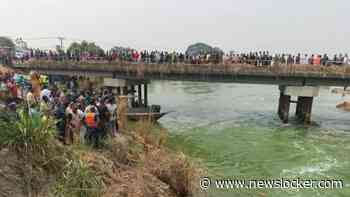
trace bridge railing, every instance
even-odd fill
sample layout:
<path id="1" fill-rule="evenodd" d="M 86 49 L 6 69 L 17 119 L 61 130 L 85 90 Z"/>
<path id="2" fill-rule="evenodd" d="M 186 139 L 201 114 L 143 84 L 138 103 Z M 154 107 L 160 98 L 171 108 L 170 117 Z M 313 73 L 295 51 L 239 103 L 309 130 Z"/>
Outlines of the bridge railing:
<path id="1" fill-rule="evenodd" d="M 314 77 L 312 76 L 321 77 L 350 77 L 350 67 L 333 65 L 329 66 L 315 65 L 291 65 L 275 64 L 267 66 L 258 66 L 250 64 L 151 64 L 122 62 L 104 63 L 90 62 L 78 62 L 66 61 L 62 62 L 48 61 L 32 61 L 23 66 L 23 64 L 17 65 L 17 68 L 33 70 L 56 70 L 80 72 L 88 72 L 123 73 L 125 75 L 136 76 L 141 78 L 147 74 L 159 74 L 163 75 L 178 74 L 198 74 L 204 77 L 208 75 L 245 75 L 278 76 L 297 76 Z"/>

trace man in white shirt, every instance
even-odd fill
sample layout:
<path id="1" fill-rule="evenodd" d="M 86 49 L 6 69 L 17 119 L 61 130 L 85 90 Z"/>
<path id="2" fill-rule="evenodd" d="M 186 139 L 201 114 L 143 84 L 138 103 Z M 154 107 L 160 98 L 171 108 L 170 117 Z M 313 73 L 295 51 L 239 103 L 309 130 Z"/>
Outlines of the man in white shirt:
<path id="1" fill-rule="evenodd" d="M 114 98 L 111 99 L 110 99 L 106 102 L 106 106 L 110 114 L 111 114 L 110 119 L 108 123 L 108 126 L 112 136 L 115 137 L 117 133 L 117 105 Z"/>
<path id="2" fill-rule="evenodd" d="M 42 90 L 40 95 L 40 99 L 43 100 L 44 95 L 45 96 L 50 99 L 51 97 L 51 91 L 45 88 L 45 89 Z"/>
<path id="3" fill-rule="evenodd" d="M 343 64 L 344 62 L 345 67 L 347 65 L 349 65 L 350 61 L 348 55 L 349 54 L 345 54 Z"/>
<path id="4" fill-rule="evenodd" d="M 306 53 L 303 57 L 302 55 L 300 59 L 300 64 L 305 65 L 309 64 L 308 63 L 308 56 Z"/>

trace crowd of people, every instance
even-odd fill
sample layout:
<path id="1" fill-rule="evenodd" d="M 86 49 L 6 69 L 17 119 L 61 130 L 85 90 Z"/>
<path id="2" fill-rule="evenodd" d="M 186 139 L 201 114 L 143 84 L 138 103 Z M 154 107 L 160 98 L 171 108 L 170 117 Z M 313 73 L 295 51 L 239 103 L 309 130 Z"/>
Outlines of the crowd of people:
<path id="1" fill-rule="evenodd" d="M 337 54 L 330 58 L 327 54 L 322 55 L 316 54 L 309 55 L 307 54 L 300 54 L 295 55 L 289 54 L 276 54 L 272 55 L 267 51 L 262 52 L 255 52 L 236 54 L 233 53 L 229 55 L 224 55 L 223 59 L 224 62 L 234 64 L 252 64 L 258 66 L 266 66 L 278 64 L 289 65 L 321 65 L 325 66 L 334 65 L 350 65 L 350 60 L 348 55 L 346 53 L 345 55 L 341 54 L 337 55 Z"/>
<path id="2" fill-rule="evenodd" d="M 50 50 L 47 51 L 38 49 L 30 49 L 28 53 L 22 54 L 14 59 L 22 63 L 26 61 L 34 59 L 37 60 L 45 60 L 62 61 L 66 60 L 73 61 L 103 61 L 114 62 L 119 61 L 136 62 L 134 63 L 140 62 L 148 64 L 150 63 L 167 64 L 188 63 L 192 64 L 211 63 L 218 63 L 222 61 L 222 57 L 218 54 L 203 54 L 195 56 L 190 56 L 184 53 L 180 52 L 171 52 L 154 50 L 150 51 L 147 50 L 139 51 L 132 49 L 124 48 L 120 50 L 114 50 L 106 51 L 103 55 L 97 56 L 96 54 L 87 52 L 77 53 L 69 51 L 64 52 L 63 50 L 59 52 Z"/>
<path id="3" fill-rule="evenodd" d="M 10 73 L 2 73 L 0 82 L 1 86 L 0 93 L 1 100 L 4 101 L 2 106 L 15 111 L 19 103 L 24 105 L 30 116 L 48 116 L 53 117 L 57 120 L 56 127 L 58 137 L 64 144 L 72 144 L 84 138 L 85 142 L 95 146 L 101 145 L 102 140 L 108 136 L 115 137 L 118 131 L 117 114 L 117 103 L 112 91 L 105 89 L 98 91 L 91 84 L 88 79 L 83 79 L 88 83 L 87 88 L 83 87 L 78 87 L 79 83 L 77 78 L 72 78 L 63 84 L 55 84 L 48 86 L 47 82 L 41 80 L 40 76 L 36 73 L 32 73 L 28 80 L 22 75 Z"/>
<path id="4" fill-rule="evenodd" d="M 150 51 L 146 50 L 139 51 L 128 48 L 116 47 L 108 51 L 103 52 L 103 54 L 97 55 L 93 53 L 86 52 L 66 51 L 59 51 L 59 52 L 50 50 L 46 51 L 38 49 L 31 49 L 26 53 L 15 59 L 23 63 L 23 62 L 34 59 L 60 61 L 66 60 L 73 61 L 89 61 L 94 62 L 98 61 L 113 62 L 123 61 L 139 63 L 140 62 L 148 64 L 152 63 L 165 64 L 176 64 L 180 63 L 193 64 L 216 64 L 220 63 L 227 64 L 249 64 L 259 66 L 269 66 L 277 64 L 290 65 L 294 64 L 311 65 L 322 65 L 326 66 L 333 65 L 350 65 L 350 60 L 348 54 L 337 54 L 331 57 L 326 54 L 321 55 L 319 54 L 295 54 L 297 55 L 289 54 L 273 54 L 267 51 L 244 53 L 232 53 L 228 54 L 210 53 L 199 54 L 191 56 L 185 53 L 177 52 L 171 52 L 154 50 Z"/>

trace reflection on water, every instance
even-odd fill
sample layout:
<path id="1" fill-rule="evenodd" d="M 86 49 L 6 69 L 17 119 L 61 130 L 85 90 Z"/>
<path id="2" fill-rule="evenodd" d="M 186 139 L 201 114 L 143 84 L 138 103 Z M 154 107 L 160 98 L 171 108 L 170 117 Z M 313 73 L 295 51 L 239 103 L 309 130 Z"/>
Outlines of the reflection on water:
<path id="1" fill-rule="evenodd" d="M 329 178 L 343 179 L 350 184 L 350 114 L 336 109 L 335 105 L 345 99 L 340 96 L 331 94 L 329 89 L 324 88 L 314 102 L 312 118 L 315 124 L 307 128 L 293 124 L 282 125 L 276 114 L 279 94 L 277 86 L 263 85 L 252 85 L 184 82 L 157 81 L 151 83 L 150 94 L 150 102 L 154 104 L 160 104 L 165 111 L 176 111 L 160 120 L 162 125 L 170 130 L 171 134 L 170 145 L 186 152 L 193 156 L 201 158 L 215 177 L 243 178 L 247 179 L 278 178 Z M 350 196 L 350 188 L 339 190 L 288 190 L 234 191 L 226 192 L 220 191 L 212 191 L 210 195 L 215 196 L 232 196 L 232 192 L 236 196 L 255 196 L 265 193 L 269 196 L 274 196 L 278 197 L 291 196 L 309 197 L 314 196 Z M 294 113 L 295 107 L 292 103 L 291 110 L 291 117 Z"/>

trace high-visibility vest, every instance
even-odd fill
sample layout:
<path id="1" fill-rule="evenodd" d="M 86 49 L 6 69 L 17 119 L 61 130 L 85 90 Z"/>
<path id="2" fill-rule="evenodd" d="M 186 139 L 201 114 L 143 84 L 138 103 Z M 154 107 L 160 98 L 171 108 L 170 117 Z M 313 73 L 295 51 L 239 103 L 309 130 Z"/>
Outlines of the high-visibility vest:
<path id="1" fill-rule="evenodd" d="M 87 113 L 85 117 L 85 122 L 88 127 L 92 128 L 96 128 L 97 127 L 96 118 L 95 120 L 96 114 L 94 113 Z"/>

